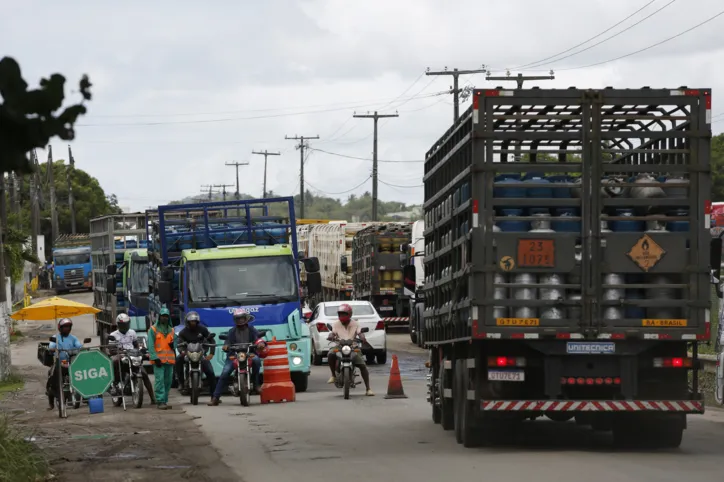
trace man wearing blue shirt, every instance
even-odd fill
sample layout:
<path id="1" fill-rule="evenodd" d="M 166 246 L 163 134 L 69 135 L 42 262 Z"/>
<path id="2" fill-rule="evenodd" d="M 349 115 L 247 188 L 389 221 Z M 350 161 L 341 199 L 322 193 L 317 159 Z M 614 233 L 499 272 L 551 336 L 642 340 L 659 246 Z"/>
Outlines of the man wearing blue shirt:
<path id="1" fill-rule="evenodd" d="M 48 349 L 52 351 L 59 349 L 59 357 L 61 361 L 69 361 L 69 355 L 77 354 L 80 349 L 83 345 L 78 338 L 71 334 L 73 322 L 68 318 L 63 318 L 58 323 L 58 332 L 55 336 L 56 341 L 49 343 Z M 49 406 L 48 410 L 53 410 L 58 387 L 56 369 L 58 363 L 55 363 L 49 371 L 48 378 L 46 385 L 46 393 L 48 397 Z M 68 367 L 62 367 L 63 373 L 67 372 Z"/>

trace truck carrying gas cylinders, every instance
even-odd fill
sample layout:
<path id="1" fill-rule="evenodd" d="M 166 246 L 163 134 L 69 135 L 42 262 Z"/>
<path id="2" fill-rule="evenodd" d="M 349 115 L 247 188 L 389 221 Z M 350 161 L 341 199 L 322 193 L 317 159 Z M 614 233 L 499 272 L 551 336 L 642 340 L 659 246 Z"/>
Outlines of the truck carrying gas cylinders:
<path id="1" fill-rule="evenodd" d="M 473 104 L 426 153 L 424 173 L 424 342 L 430 349 L 429 397 L 433 421 L 454 432 L 458 442 L 471 447 L 509 436 L 520 421 L 545 416 L 556 421 L 576 420 L 597 430 L 612 430 L 615 445 L 679 447 L 688 414 L 703 414 L 705 406 L 698 385 L 698 343 L 709 340 L 711 279 L 720 279 L 721 239 L 710 236 L 710 188 L 711 90 L 682 88 L 670 89 L 490 89 L 473 91 Z"/>

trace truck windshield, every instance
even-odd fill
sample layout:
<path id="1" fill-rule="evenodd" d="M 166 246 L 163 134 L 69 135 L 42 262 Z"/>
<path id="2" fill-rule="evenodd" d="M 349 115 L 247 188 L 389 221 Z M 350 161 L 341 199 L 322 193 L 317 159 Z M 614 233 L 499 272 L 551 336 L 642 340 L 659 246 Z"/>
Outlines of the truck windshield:
<path id="1" fill-rule="evenodd" d="M 130 272 L 130 287 L 131 293 L 149 293 L 149 275 L 148 262 L 132 261 Z"/>
<path id="2" fill-rule="evenodd" d="M 59 266 L 90 263 L 90 253 L 77 253 L 75 254 L 55 254 L 53 257 L 55 265 Z"/>
<path id="3" fill-rule="evenodd" d="M 259 300 L 271 302 L 291 301 L 298 298 L 298 292 L 294 260 L 289 256 L 265 257 L 205 260 L 188 262 L 189 302 L 219 304 L 217 303 L 241 304 Z"/>

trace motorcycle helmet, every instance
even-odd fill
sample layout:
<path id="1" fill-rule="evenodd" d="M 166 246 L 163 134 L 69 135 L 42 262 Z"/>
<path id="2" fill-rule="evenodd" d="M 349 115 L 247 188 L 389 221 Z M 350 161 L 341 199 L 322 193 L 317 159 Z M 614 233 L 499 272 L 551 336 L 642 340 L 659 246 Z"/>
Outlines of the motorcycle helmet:
<path id="1" fill-rule="evenodd" d="M 253 321 L 256 318 L 245 310 L 240 308 L 234 309 L 233 316 L 234 324 L 237 326 L 244 326 Z"/>
<path id="2" fill-rule="evenodd" d="M 122 313 L 117 316 L 116 320 L 116 324 L 118 331 L 122 334 L 126 334 L 130 328 L 130 318 L 126 313 Z"/>
<path id="3" fill-rule="evenodd" d="M 256 354 L 257 356 L 262 359 L 266 358 L 269 352 L 269 348 L 265 340 L 263 339 L 259 339 L 255 342 Z"/>
<path id="4" fill-rule="evenodd" d="M 345 302 L 344 304 L 340 305 L 337 311 L 339 319 L 344 325 L 348 324 L 351 320 L 353 311 L 351 306 Z"/>
<path id="5" fill-rule="evenodd" d="M 200 318 L 199 314 L 195 311 L 191 311 L 186 315 L 185 319 L 185 323 L 186 327 L 193 328 L 199 327 L 198 326 L 200 322 Z"/>
<path id="6" fill-rule="evenodd" d="M 73 323 L 71 319 L 69 318 L 64 318 L 60 320 L 59 321 L 57 327 L 58 327 L 58 331 L 62 334 L 61 335 L 65 336 L 69 335 L 72 329 Z"/>

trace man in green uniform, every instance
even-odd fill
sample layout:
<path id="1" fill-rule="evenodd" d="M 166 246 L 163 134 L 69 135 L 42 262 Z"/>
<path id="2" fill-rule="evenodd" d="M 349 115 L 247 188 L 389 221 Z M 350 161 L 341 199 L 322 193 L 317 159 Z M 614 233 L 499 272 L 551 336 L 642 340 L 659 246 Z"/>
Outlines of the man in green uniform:
<path id="1" fill-rule="evenodd" d="M 157 408 L 161 410 L 168 410 L 172 406 L 168 405 L 168 397 L 171 386 L 173 380 L 174 372 L 176 341 L 176 336 L 170 321 L 170 311 L 165 307 L 160 310 L 158 321 L 150 328 L 148 333 L 149 347 L 149 358 L 154 365 L 155 391 L 155 395 L 157 403 Z"/>

